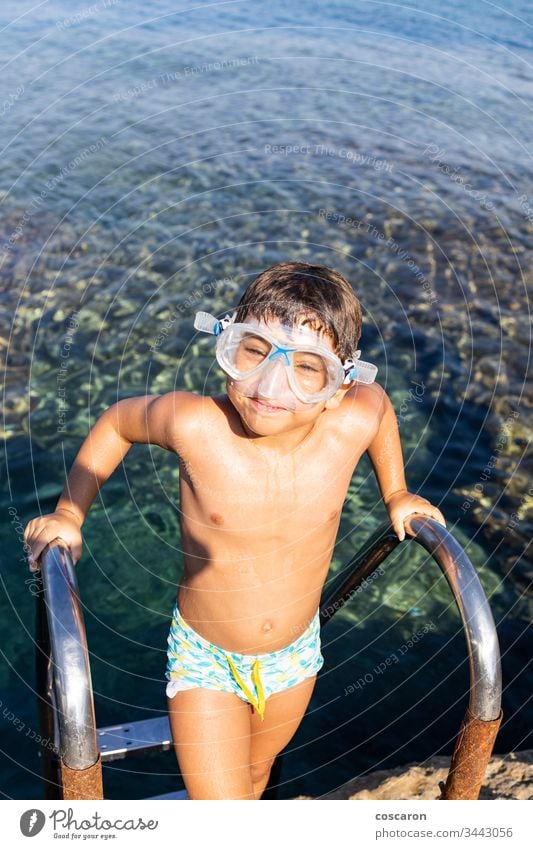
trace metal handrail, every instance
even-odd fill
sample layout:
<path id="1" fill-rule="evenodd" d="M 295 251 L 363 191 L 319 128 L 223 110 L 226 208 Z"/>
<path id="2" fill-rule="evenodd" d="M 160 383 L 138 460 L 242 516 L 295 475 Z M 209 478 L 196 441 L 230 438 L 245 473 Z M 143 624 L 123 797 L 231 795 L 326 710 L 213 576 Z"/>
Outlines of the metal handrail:
<path id="1" fill-rule="evenodd" d="M 446 782 L 440 782 L 441 799 L 477 799 L 502 718 L 501 703 L 501 660 L 495 624 L 485 594 L 473 565 L 460 545 L 444 527 L 431 519 L 413 514 L 404 522 L 408 536 L 423 546 L 438 564 L 451 589 L 460 612 L 468 650 L 470 673 L 470 699 L 456 741 Z M 344 568 L 340 583 L 320 608 L 321 625 L 325 625 L 338 609 L 342 607 L 362 583 L 364 579 L 376 569 L 399 543 L 398 538 L 389 523 L 380 527 L 359 553 Z"/>
<path id="2" fill-rule="evenodd" d="M 41 557 L 41 574 L 44 592 L 39 593 L 40 619 L 48 622 L 48 632 L 39 644 L 45 647 L 49 637 L 52 664 L 41 647 L 47 671 L 40 677 L 47 682 L 47 693 L 41 694 L 48 727 L 55 727 L 55 741 L 59 744 L 63 787 L 70 782 L 78 787 L 69 798 L 101 798 L 101 761 L 98 747 L 88 650 L 76 575 L 69 551 L 59 538 L 48 545 Z M 458 606 L 464 628 L 469 658 L 470 676 L 470 694 L 469 705 L 458 736 L 447 781 L 441 785 L 442 798 L 477 798 L 501 719 L 501 667 L 499 647 L 494 621 L 485 594 L 473 565 L 460 545 L 445 528 L 429 518 L 413 515 L 405 521 L 407 535 L 425 548 L 437 563 L 445 576 Z M 381 564 L 400 542 L 391 525 L 383 524 L 343 569 L 336 587 L 320 608 L 320 623 L 323 627 L 349 599 L 366 578 Z M 46 608 L 46 618 L 42 614 L 42 605 Z"/>
<path id="3" fill-rule="evenodd" d="M 41 575 L 44 592 L 40 595 L 46 611 L 50 645 L 51 663 L 47 677 L 53 676 L 53 691 L 56 715 L 59 723 L 59 753 L 63 764 L 72 770 L 85 770 L 94 765 L 99 757 L 96 735 L 96 725 L 88 650 L 82 609 L 80 601 L 76 574 L 69 550 L 61 540 L 54 540 L 47 548 L 41 557 Z"/>
<path id="4" fill-rule="evenodd" d="M 469 713 L 478 719 L 488 722 L 498 719 L 501 712 L 502 684 L 501 658 L 498 638 L 493 616 L 486 596 L 474 566 L 456 539 L 442 526 L 430 519 L 411 517 L 406 524 L 410 535 L 430 553 L 441 569 L 455 598 L 463 624 L 469 658 L 470 682 Z"/>
<path id="5" fill-rule="evenodd" d="M 406 520 L 407 534 L 430 553 L 444 574 L 458 606 L 464 628 L 469 658 L 470 674 L 470 695 L 468 708 L 472 717 L 486 722 L 495 720 L 500 716 L 502 683 L 500 653 L 495 625 L 487 599 L 474 567 L 463 549 L 446 528 L 429 518 L 413 515 Z M 378 528 L 359 553 L 355 555 L 343 569 L 341 574 L 346 575 L 321 606 L 320 613 L 321 625 L 325 625 L 348 600 L 362 583 L 387 557 L 400 542 L 389 522 Z"/>

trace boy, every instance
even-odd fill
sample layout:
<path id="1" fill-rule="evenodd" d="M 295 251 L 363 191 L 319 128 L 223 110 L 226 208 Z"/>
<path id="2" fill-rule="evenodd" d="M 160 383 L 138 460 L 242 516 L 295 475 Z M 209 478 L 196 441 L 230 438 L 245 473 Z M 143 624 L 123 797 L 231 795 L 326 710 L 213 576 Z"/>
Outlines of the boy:
<path id="1" fill-rule="evenodd" d="M 103 413 L 80 449 L 54 513 L 29 521 L 25 534 L 33 570 L 46 544 L 59 536 L 70 547 L 75 563 L 82 554 L 81 526 L 94 497 L 134 443 L 153 443 L 179 456 L 182 542 L 185 564 L 168 640 L 167 699 L 174 746 L 190 799 L 259 799 L 266 785 L 274 759 L 293 737 L 309 702 L 322 659 L 318 618 L 320 596 L 327 575 L 347 489 L 361 454 L 368 451 L 394 530 L 404 539 L 404 519 L 415 511 L 444 523 L 443 515 L 425 499 L 407 492 L 396 417 L 383 389 L 371 381 L 376 367 L 358 361 L 356 349 L 361 332 L 361 308 L 348 281 L 330 268 L 285 261 L 266 270 L 247 289 L 233 317 L 221 321 L 200 312 L 195 325 L 217 335 L 217 359 L 227 375 L 227 396 L 207 397 L 180 391 L 121 400 Z"/>

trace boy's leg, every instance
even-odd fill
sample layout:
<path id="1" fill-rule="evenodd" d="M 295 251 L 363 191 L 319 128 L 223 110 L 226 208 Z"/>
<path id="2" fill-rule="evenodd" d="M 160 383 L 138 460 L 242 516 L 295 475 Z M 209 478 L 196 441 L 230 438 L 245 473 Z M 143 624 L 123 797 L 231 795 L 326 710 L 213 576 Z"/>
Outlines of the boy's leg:
<path id="1" fill-rule="evenodd" d="M 259 799 L 267 784 L 271 768 L 276 756 L 289 743 L 296 731 L 308 706 L 315 684 L 317 675 L 313 675 L 300 683 L 278 693 L 273 694 L 266 700 L 264 718 L 263 722 L 254 710 L 251 720 L 251 738 L 250 761 L 251 777 L 255 798 Z"/>
<path id="2" fill-rule="evenodd" d="M 199 688 L 176 692 L 174 697 L 167 700 L 171 730 L 176 753 L 189 798 L 194 799 L 254 799 L 254 794 L 250 772 L 250 728 L 251 706 L 233 693 Z"/>

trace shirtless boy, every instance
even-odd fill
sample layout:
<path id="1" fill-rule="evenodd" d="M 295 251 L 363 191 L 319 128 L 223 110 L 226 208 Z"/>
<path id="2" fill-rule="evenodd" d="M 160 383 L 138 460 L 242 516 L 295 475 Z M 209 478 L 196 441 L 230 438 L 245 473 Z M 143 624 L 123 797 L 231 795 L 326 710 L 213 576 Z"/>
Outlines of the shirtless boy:
<path id="1" fill-rule="evenodd" d="M 248 287 L 234 315 L 220 321 L 204 313 L 197 316 L 196 327 L 216 334 L 216 357 L 227 376 L 227 395 L 212 398 L 180 391 L 121 400 L 103 413 L 81 446 L 54 513 L 31 520 L 26 529 L 30 568 L 35 570 L 45 545 L 58 537 L 66 542 L 76 563 L 82 552 L 81 527 L 94 497 L 134 443 L 156 443 L 179 457 L 181 524 L 184 570 L 168 638 L 167 697 L 173 740 L 182 776 L 190 799 L 260 799 L 275 758 L 292 738 L 308 705 L 322 660 L 317 609 L 330 563 L 347 488 L 362 453 L 369 454 L 391 522 L 400 539 L 405 537 L 404 519 L 415 512 L 445 523 L 440 511 L 423 498 L 407 491 L 396 417 L 385 391 L 372 380 L 376 368 L 358 360 L 357 346 L 361 332 L 361 308 L 348 281 L 330 268 L 286 261 L 267 269 Z"/>

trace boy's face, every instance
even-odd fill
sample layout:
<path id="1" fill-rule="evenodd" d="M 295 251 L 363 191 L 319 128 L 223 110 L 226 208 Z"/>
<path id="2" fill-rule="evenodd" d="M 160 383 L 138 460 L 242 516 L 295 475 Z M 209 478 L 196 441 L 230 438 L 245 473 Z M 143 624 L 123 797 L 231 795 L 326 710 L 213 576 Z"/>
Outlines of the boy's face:
<path id="1" fill-rule="evenodd" d="M 353 384 L 344 385 L 328 400 L 315 403 L 305 404 L 298 400 L 291 389 L 283 357 L 279 357 L 276 361 L 271 363 L 261 378 L 253 381 L 227 379 L 227 395 L 249 431 L 262 436 L 273 436 L 313 424 L 326 409 L 333 409 L 339 406 L 346 392 Z M 278 339 L 280 346 L 287 343 L 282 322 L 272 318 L 269 322 L 264 321 L 260 324 Z M 331 338 L 324 334 L 317 334 L 303 326 L 296 330 L 308 335 L 310 340 L 316 339 L 337 357 Z"/>

